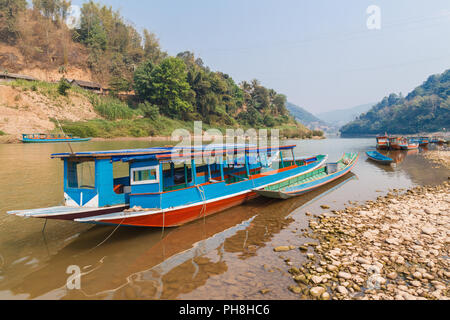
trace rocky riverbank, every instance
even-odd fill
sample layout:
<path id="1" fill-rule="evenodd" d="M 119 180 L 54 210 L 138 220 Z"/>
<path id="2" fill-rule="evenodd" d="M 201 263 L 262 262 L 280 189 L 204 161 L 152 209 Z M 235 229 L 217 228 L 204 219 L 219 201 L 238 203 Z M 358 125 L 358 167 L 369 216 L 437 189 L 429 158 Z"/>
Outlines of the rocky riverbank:
<path id="1" fill-rule="evenodd" d="M 307 243 L 300 247 L 299 254 L 305 254 L 308 260 L 299 266 L 294 266 L 288 260 L 289 273 L 292 278 L 292 284 L 288 289 L 305 299 L 340 299 L 385 300 L 446 299 L 450 297 L 449 283 L 450 275 L 449 266 L 450 232 L 450 182 L 445 182 L 440 186 L 417 187 L 405 192 L 395 190 L 383 197 L 378 197 L 377 201 L 368 201 L 365 205 L 349 207 L 343 210 L 328 212 L 312 217 L 309 222 L 309 229 L 303 230 L 302 237 L 313 238 L 314 242 Z M 292 250 L 292 247 L 278 247 L 274 251 Z"/>
<path id="2" fill-rule="evenodd" d="M 424 157 L 436 164 L 438 164 L 446 167 L 450 169 L 450 150 L 434 150 L 436 151 L 432 151 L 424 153 Z"/>

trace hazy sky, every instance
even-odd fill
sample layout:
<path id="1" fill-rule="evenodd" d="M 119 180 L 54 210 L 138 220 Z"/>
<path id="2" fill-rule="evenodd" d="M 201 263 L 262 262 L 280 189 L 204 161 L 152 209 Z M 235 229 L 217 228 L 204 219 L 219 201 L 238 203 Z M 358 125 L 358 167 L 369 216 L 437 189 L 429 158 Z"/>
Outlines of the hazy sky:
<path id="1" fill-rule="evenodd" d="M 147 28 L 159 37 L 162 48 L 172 55 L 189 50 L 201 57 L 210 68 L 230 74 L 237 82 L 257 78 L 266 86 L 287 95 L 288 100 L 315 114 L 377 101 L 392 92 L 401 92 L 405 95 L 432 74 L 442 72 L 450 67 L 450 0 L 341 0 L 189 0 L 100 0 L 100 2 L 120 10 L 123 16 L 139 30 Z M 370 15 L 365 12 L 370 5 L 377 5 L 381 11 L 381 30 L 368 30 L 366 22 Z M 79 5 L 85 1 L 73 0 L 73 4 Z"/>

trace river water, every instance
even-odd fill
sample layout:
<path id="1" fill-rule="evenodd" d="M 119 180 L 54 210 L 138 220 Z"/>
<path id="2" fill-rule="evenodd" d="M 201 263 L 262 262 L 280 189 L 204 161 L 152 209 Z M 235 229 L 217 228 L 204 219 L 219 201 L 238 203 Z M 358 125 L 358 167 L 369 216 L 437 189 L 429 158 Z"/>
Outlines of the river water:
<path id="1" fill-rule="evenodd" d="M 281 255 L 273 253 L 273 248 L 280 245 L 300 245 L 310 240 L 301 237 L 301 229 L 307 228 L 307 211 L 316 214 L 323 212 L 320 206 L 327 203 L 333 209 L 342 209 L 351 201 L 361 203 L 385 194 L 391 189 L 408 188 L 415 185 L 436 184 L 448 179 L 449 171 L 426 160 L 422 154 L 428 150 L 400 151 L 388 154 L 397 162 L 391 166 L 380 166 L 367 159 L 365 152 L 375 146 L 375 139 L 328 139 L 324 140 L 287 140 L 284 144 L 297 144 L 296 155 L 328 154 L 330 161 L 337 161 L 344 152 L 361 152 L 361 157 L 353 173 L 315 191 L 298 198 L 282 201 L 259 198 L 207 218 L 173 229 L 156 229 L 98 226 L 62 221 L 48 221 L 43 233 L 44 220 L 7 216 L 6 211 L 60 205 L 63 198 L 62 184 L 63 168 L 60 160 L 50 160 L 50 154 L 69 151 L 66 144 L 27 144 L 0 145 L 0 299 L 299 299 L 286 288 L 293 284 L 286 273 L 285 258 L 297 265 L 306 258 L 298 249 Z M 140 148 L 167 144 L 141 141 L 109 141 L 72 144 L 74 151 Z M 80 287 L 70 290 L 67 284 L 73 266 L 82 272 Z M 269 292 L 263 295 L 261 289 Z"/>

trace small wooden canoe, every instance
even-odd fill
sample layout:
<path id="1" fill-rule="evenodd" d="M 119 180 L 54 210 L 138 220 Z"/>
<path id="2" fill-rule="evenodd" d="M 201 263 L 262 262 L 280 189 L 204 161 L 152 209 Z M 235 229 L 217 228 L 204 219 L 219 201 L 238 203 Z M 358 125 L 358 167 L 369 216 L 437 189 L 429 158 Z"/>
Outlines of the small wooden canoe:
<path id="1" fill-rule="evenodd" d="M 287 180 L 277 184 L 271 185 L 262 189 L 254 189 L 253 191 L 262 196 L 269 198 L 286 199 L 301 195 L 318 188 L 331 182 L 336 180 L 350 172 L 356 164 L 359 157 L 359 153 L 347 153 L 336 163 L 329 163 L 304 175 Z"/>
<path id="2" fill-rule="evenodd" d="M 393 159 L 386 156 L 376 151 L 368 151 L 366 153 L 369 159 L 370 159 L 376 162 L 387 165 L 391 164 L 393 161 Z"/>

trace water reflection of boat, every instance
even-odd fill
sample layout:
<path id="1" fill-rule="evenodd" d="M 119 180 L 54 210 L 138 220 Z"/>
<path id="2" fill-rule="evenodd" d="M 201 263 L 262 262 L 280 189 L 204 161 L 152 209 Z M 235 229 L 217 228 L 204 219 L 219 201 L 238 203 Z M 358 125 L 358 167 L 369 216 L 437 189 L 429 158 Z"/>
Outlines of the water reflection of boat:
<path id="1" fill-rule="evenodd" d="M 390 150 L 390 151 L 386 153 L 381 153 L 393 159 L 393 161 L 395 164 L 399 164 L 403 162 L 407 156 L 417 155 L 419 152 L 418 148 L 413 150 L 409 150 L 405 151 L 401 150 Z"/>
<path id="2" fill-rule="evenodd" d="M 261 198 L 219 214 L 186 225 L 182 228 L 167 230 L 161 241 L 161 229 L 135 229 L 121 228 L 103 245 L 92 250 L 98 243 L 108 236 L 113 228 L 107 227 L 94 227 L 83 234 L 51 258 L 44 267 L 26 276 L 10 290 L 15 294 L 28 294 L 29 298 L 76 299 L 174 299 L 182 293 L 188 293 L 205 284 L 207 280 L 213 276 L 225 273 L 228 269 L 227 262 L 223 259 L 224 252 L 239 253 L 243 259 L 255 255 L 257 250 L 263 247 L 277 234 L 295 220 L 289 216 L 293 211 L 313 202 L 357 177 L 351 173 L 343 177 L 302 197 L 290 199 L 282 202 Z M 68 277 L 66 270 L 69 265 L 79 265 L 83 273 L 81 280 L 81 290 L 68 290 L 65 285 Z M 0 284 L 0 291 L 4 290 Z"/>

